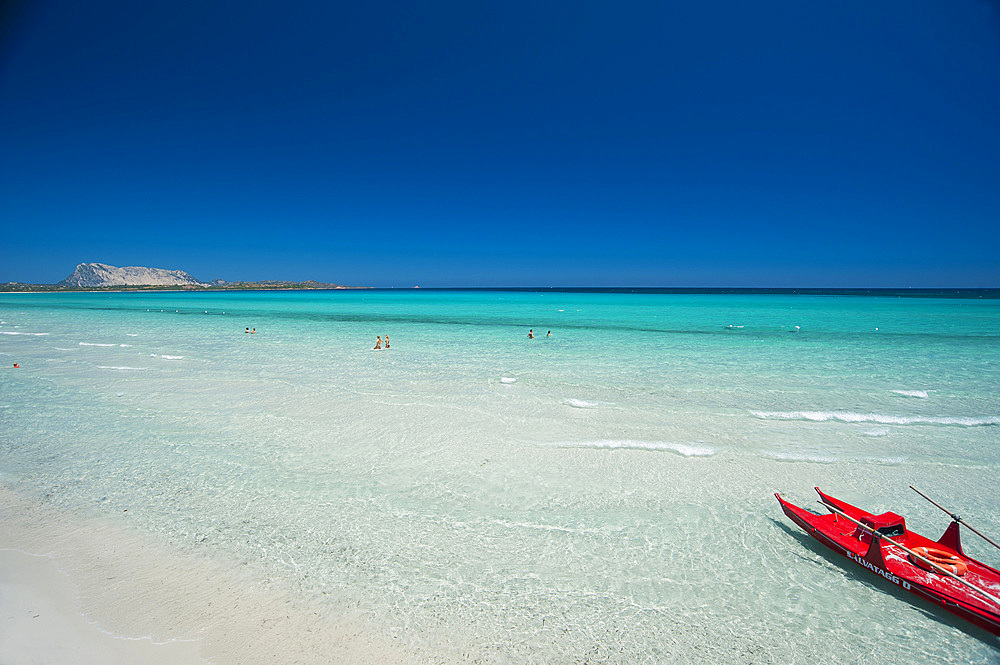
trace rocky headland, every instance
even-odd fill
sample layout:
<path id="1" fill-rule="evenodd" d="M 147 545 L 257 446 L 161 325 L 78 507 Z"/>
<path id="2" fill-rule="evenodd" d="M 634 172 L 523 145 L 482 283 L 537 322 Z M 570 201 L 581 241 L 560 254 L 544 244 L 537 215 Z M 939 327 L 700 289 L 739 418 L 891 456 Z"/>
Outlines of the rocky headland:
<path id="1" fill-rule="evenodd" d="M 199 281 L 187 273 L 180 270 L 171 270 L 136 266 L 118 267 L 100 263 L 80 263 L 72 274 L 56 285 L 87 288 L 123 286 L 207 286 L 210 284 Z"/>
<path id="2" fill-rule="evenodd" d="M 136 266 L 118 267 L 101 263 L 80 263 L 68 277 L 54 284 L 33 284 L 14 282 L 0 284 L 0 291 L 10 292 L 31 291 L 89 291 L 150 290 L 274 290 L 367 288 L 347 286 L 310 280 L 301 282 L 275 280 L 231 282 L 219 279 L 208 282 L 197 279 L 184 271 Z"/>

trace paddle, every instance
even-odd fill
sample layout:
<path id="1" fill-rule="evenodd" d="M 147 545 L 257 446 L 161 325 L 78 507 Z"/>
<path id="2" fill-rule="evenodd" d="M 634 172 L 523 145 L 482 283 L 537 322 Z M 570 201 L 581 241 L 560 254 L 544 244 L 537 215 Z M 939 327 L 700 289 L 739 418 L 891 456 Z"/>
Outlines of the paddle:
<path id="1" fill-rule="evenodd" d="M 844 517 L 869 532 L 876 538 L 886 541 L 915 557 L 931 565 L 941 573 L 950 577 L 987 598 L 993 603 L 1000 607 L 1000 600 L 988 592 L 956 575 L 940 566 L 933 561 L 915 552 L 848 515 L 842 511 L 822 501 L 817 501 L 829 510 Z"/>
<path id="2" fill-rule="evenodd" d="M 954 521 L 962 525 L 991 544 L 998 549 L 1000 549 L 1000 545 L 995 542 L 974 528 L 965 523 L 960 516 L 951 512 L 921 492 L 911 485 L 910 488 L 911 489 L 949 515 L 952 519 Z"/>

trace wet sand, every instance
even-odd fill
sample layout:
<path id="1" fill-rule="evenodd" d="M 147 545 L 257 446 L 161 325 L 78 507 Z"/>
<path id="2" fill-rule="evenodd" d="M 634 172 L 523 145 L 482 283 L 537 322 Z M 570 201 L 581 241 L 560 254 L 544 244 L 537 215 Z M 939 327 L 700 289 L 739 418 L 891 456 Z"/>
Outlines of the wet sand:
<path id="1" fill-rule="evenodd" d="M 5 665 L 70 665 L 161 664 L 182 665 L 268 663 L 370 663 L 408 665 L 426 660 L 403 651 L 361 618 L 302 606 L 249 571 L 234 569 L 231 564 L 164 548 L 118 526 L 38 506 L 6 488 L 0 487 L 0 661 Z"/>
<path id="2" fill-rule="evenodd" d="M 157 644 L 148 638 L 126 638 L 112 635 L 86 619 L 78 608 L 77 590 L 70 578 L 57 568 L 51 559 L 14 550 L 0 550 L 0 661 L 10 665 L 34 663 L 89 665 L 128 665 L 141 662 L 148 665 L 199 664 L 210 662 L 198 656 L 199 642 L 173 640 Z"/>

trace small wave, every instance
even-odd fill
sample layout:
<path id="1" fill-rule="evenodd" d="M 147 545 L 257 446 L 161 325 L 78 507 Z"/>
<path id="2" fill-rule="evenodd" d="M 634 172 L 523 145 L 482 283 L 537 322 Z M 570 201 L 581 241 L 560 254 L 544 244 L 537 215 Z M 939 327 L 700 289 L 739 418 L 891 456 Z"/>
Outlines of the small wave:
<path id="1" fill-rule="evenodd" d="M 118 346 L 122 348 L 128 348 L 133 346 L 129 344 L 128 344 L 119 344 Z"/>
<path id="2" fill-rule="evenodd" d="M 880 458 L 866 457 L 859 459 L 830 455 L 818 455 L 806 453 L 788 453 L 771 451 L 767 451 L 763 454 L 769 458 L 781 462 L 806 462 L 824 464 L 839 464 L 848 461 L 853 461 L 888 466 L 897 466 L 907 461 L 903 458 L 898 458 L 892 457 Z"/>
<path id="3" fill-rule="evenodd" d="M 20 332 L 10 331 L 0 331 L 0 334 L 7 335 L 33 336 L 46 336 L 50 334 L 46 332 L 38 333 Z"/>
<path id="4" fill-rule="evenodd" d="M 840 411 L 825 412 L 815 411 L 770 412 L 751 410 L 750 413 L 757 417 L 764 419 L 795 420 L 806 420 L 816 422 L 837 421 L 849 423 L 874 423 L 891 425 L 929 424 L 936 425 L 954 425 L 970 427 L 1000 425 L 1000 416 L 978 418 L 938 416 L 900 416 L 877 414 L 872 413 L 868 414 Z"/>
<path id="5" fill-rule="evenodd" d="M 612 449 L 626 449 L 673 452 L 687 457 L 708 456 L 714 455 L 718 451 L 711 447 L 693 443 L 682 443 L 659 441 L 618 440 L 597 440 L 595 441 L 561 442 L 547 445 L 554 447 L 567 448 Z"/>
<path id="6" fill-rule="evenodd" d="M 745 327 L 744 325 L 735 325 L 731 324 L 726 326 L 727 329 L 741 329 Z"/>
<path id="7" fill-rule="evenodd" d="M 585 409 L 589 408 L 593 408 L 599 405 L 599 402 L 594 402 L 586 401 L 572 398 L 568 398 L 563 400 L 565 404 L 575 408 Z"/>
<path id="8" fill-rule="evenodd" d="M 764 453 L 765 456 L 771 459 L 784 462 L 808 462 L 824 464 L 831 464 L 843 462 L 844 460 L 835 456 L 817 455 L 812 455 L 804 453 L 782 453 L 769 451 Z"/>
<path id="9" fill-rule="evenodd" d="M 516 382 L 518 380 L 514 377 L 501 377 L 499 382 L 506 384 L 511 384 Z"/>
<path id="10" fill-rule="evenodd" d="M 135 337 L 139 336 L 137 335 L 139 334 L 131 333 L 126 333 L 126 336 Z"/>
<path id="11" fill-rule="evenodd" d="M 506 528 L 527 529 L 556 532 L 575 533 L 600 533 L 599 529 L 575 527 L 568 527 L 564 526 L 522 522 L 512 522 L 505 520 L 491 519 L 486 521 L 492 524 L 501 526 Z"/>
<path id="12" fill-rule="evenodd" d="M 861 433 L 865 436 L 874 437 L 881 437 L 886 436 L 890 433 L 890 429 L 887 427 L 882 427 L 880 428 L 872 428 L 864 431 Z"/>
<path id="13" fill-rule="evenodd" d="M 126 371 L 139 371 L 146 370 L 149 368 L 141 367 L 119 366 L 98 366 L 99 369 L 117 370 Z"/>
<path id="14" fill-rule="evenodd" d="M 95 343 L 79 342 L 79 346 L 84 346 L 107 347 L 112 347 L 116 346 L 115 344 L 105 343 Z"/>
<path id="15" fill-rule="evenodd" d="M 924 390 L 891 390 L 892 393 L 902 396 L 906 397 L 919 398 L 928 398 L 928 392 Z"/>
<path id="16" fill-rule="evenodd" d="M 185 356 L 177 355 L 160 355 L 159 357 L 162 359 L 170 360 L 174 360 L 183 359 L 184 357 Z"/>

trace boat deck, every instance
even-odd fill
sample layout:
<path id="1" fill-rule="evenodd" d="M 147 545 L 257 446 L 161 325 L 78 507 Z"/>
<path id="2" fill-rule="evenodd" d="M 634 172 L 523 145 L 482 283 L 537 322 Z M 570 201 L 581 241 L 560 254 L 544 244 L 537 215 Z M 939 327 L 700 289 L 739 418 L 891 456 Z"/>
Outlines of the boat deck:
<path id="1" fill-rule="evenodd" d="M 881 555 L 887 573 L 938 596 L 943 600 L 996 616 L 1000 608 L 997 604 L 949 575 L 926 570 L 911 562 L 908 553 L 883 539 L 881 543 Z M 808 532 L 822 542 L 846 555 L 854 555 L 854 560 L 860 565 L 868 552 L 872 535 L 837 513 L 815 514 L 788 503 L 778 497 L 786 514 Z M 1000 571 L 904 527 L 901 534 L 890 536 L 892 540 L 906 548 L 928 547 L 957 554 L 968 567 L 961 579 L 993 595 L 1000 596 Z M 892 522 L 896 517 L 902 526 L 903 519 L 892 513 L 872 514 L 823 494 L 817 488 L 823 503 L 833 507 L 854 519 L 876 525 Z"/>

